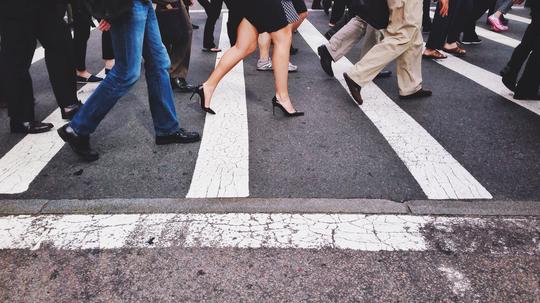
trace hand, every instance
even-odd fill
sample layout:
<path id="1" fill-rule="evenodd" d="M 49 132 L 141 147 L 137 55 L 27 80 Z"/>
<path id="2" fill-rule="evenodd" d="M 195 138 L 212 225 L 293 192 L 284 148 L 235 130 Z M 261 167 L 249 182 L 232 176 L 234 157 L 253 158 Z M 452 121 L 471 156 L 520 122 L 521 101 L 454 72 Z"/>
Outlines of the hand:
<path id="1" fill-rule="evenodd" d="M 98 29 L 103 32 L 109 31 L 111 27 L 111 24 L 107 21 L 103 19 L 99 22 Z"/>
<path id="2" fill-rule="evenodd" d="M 439 0 L 440 4 L 441 4 L 440 9 L 440 14 L 443 18 L 444 17 L 448 16 L 449 6 L 449 0 Z"/>

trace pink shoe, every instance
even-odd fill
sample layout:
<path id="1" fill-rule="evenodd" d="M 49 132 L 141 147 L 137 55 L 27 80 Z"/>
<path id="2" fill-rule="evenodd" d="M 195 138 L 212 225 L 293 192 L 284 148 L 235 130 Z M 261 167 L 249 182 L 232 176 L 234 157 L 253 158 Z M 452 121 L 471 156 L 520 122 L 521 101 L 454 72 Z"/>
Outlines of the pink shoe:
<path id="1" fill-rule="evenodd" d="M 503 25 L 500 20 L 500 19 L 495 16 L 496 15 L 492 15 L 488 17 L 488 20 L 491 26 L 491 29 L 496 32 L 508 31 L 508 27 Z"/>

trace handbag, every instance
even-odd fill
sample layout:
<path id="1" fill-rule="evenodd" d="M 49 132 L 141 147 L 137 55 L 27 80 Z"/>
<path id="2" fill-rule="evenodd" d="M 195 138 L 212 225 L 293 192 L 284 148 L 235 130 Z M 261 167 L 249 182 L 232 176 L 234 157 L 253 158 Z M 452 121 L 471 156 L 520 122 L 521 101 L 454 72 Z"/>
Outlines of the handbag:
<path id="1" fill-rule="evenodd" d="M 374 28 L 379 30 L 387 27 L 389 23 L 389 8 L 386 0 L 351 0 L 350 8 L 357 16 L 361 18 Z"/>

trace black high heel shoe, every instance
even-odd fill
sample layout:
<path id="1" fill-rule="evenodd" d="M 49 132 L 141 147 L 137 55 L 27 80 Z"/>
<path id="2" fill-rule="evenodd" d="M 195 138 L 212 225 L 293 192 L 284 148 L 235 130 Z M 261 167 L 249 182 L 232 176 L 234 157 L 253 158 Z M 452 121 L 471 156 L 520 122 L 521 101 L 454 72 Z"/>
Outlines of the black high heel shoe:
<path id="1" fill-rule="evenodd" d="M 272 100 L 272 103 L 273 115 L 275 115 L 275 108 L 278 107 L 282 111 L 285 116 L 290 117 L 295 117 L 304 116 L 304 112 L 294 111 L 296 112 L 291 113 L 286 110 L 279 102 L 276 96 L 274 96 Z"/>
<path id="2" fill-rule="evenodd" d="M 199 85 L 193 92 L 193 93 L 190 99 L 191 101 L 195 95 L 196 94 L 199 96 L 200 100 L 201 109 L 206 112 L 210 114 L 215 115 L 216 113 L 210 108 L 205 106 L 204 101 L 205 103 L 205 97 L 203 85 Z"/>

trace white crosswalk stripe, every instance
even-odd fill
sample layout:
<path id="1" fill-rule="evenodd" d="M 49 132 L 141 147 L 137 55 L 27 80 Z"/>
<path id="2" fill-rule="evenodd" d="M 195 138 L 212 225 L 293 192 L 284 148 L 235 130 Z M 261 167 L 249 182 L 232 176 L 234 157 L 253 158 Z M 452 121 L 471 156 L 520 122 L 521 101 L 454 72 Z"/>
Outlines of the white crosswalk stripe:
<path id="1" fill-rule="evenodd" d="M 531 19 L 529 18 L 522 17 L 517 15 L 508 13 L 508 14 L 503 15 L 506 16 L 504 17 L 510 20 L 517 21 L 522 23 L 529 24 L 531 23 Z"/>
<path id="2" fill-rule="evenodd" d="M 501 76 L 488 71 L 449 54 L 446 54 L 449 58 L 440 60 L 434 60 L 434 61 L 447 68 L 462 75 L 495 93 L 531 111 L 540 116 L 540 102 L 536 101 L 519 100 L 513 99 L 513 93 L 502 84 Z"/>
<path id="3" fill-rule="evenodd" d="M 249 138 L 248 133 L 247 110 L 243 62 L 240 62 L 222 79 L 213 96 L 212 108 L 216 111 L 217 115 L 206 115 L 203 137 L 191 185 L 187 197 L 192 198 L 215 197 L 249 197 Z M 221 56 L 230 46 L 226 32 L 228 15 L 224 12 L 222 20 L 221 34 L 219 46 L 223 51 L 217 56 L 216 65 L 221 60 Z"/>
<path id="4" fill-rule="evenodd" d="M 26 191 L 31 183 L 38 175 L 42 170 L 64 145 L 64 142 L 60 139 L 55 130 L 40 134 L 27 135 L 20 141 L 7 153 L 0 159 L 0 194 L 13 194 L 22 193 Z M 88 83 L 78 91 L 78 98 L 84 102 L 92 93 L 99 83 Z M 55 127 L 59 127 L 66 123 L 61 117 L 60 109 L 57 109 L 47 117 L 43 122 L 53 123 Z M 99 75 L 104 76 L 104 69 Z"/>
<path id="5" fill-rule="evenodd" d="M 372 83 L 361 90 L 364 98 L 364 103 L 360 108 L 375 125 L 407 167 L 429 199 L 492 199 L 491 194 L 464 168 L 421 126 L 390 99 L 374 84 Z M 307 19 L 299 29 L 300 33 L 313 50 L 316 51 L 317 47 L 327 42 L 323 36 Z M 342 75 L 354 65 L 345 57 L 334 64 L 334 69 L 337 78 L 344 88 L 348 90 Z"/>

